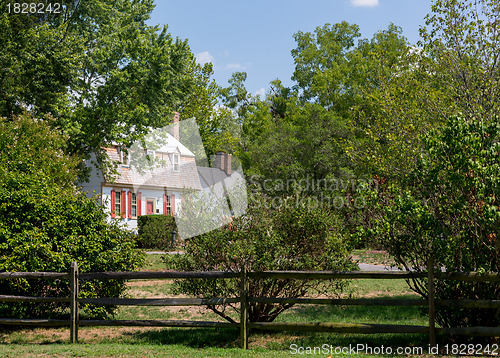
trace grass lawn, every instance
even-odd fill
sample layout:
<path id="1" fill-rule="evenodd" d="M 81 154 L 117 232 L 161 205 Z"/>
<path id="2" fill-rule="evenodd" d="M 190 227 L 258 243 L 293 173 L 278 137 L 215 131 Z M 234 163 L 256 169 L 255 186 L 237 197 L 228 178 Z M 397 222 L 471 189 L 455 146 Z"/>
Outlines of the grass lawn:
<path id="1" fill-rule="evenodd" d="M 386 251 L 380 250 L 359 249 L 357 250 L 353 250 L 352 255 L 353 259 L 365 264 L 391 265 L 395 264 L 394 260 L 392 259 Z"/>
<path id="2" fill-rule="evenodd" d="M 37 328 L 10 330 L 0 330 L 0 357 L 102 357 L 232 357 L 285 357 L 306 355 L 292 354 L 291 347 L 322 347 L 326 345 L 334 347 L 346 347 L 359 344 L 375 347 L 385 346 L 396 347 L 427 347 L 427 335 L 389 334 L 377 334 L 369 335 L 353 334 L 265 332 L 251 331 L 249 343 L 250 351 L 239 350 L 239 329 L 184 328 L 97 327 L 85 327 L 79 329 L 79 344 L 69 344 L 69 328 Z M 384 307 L 301 305 L 292 308 L 277 318 L 280 322 L 322 322 L 375 323 L 427 325 L 427 317 L 423 309 L 416 307 Z M 121 306 L 116 315 L 115 319 L 144 319 L 221 320 L 215 314 L 200 307 L 135 307 Z M 352 281 L 349 293 L 354 297 L 414 298 L 418 296 L 410 292 L 404 280 L 378 280 L 365 279 Z M 173 281 L 165 280 L 138 280 L 129 282 L 129 296 L 139 298 L 173 296 L 168 292 Z M 158 270 L 163 269 L 160 255 L 149 255 L 144 270 Z M 328 357 L 323 351 L 316 356 Z M 360 355 L 367 358 L 371 355 Z"/>

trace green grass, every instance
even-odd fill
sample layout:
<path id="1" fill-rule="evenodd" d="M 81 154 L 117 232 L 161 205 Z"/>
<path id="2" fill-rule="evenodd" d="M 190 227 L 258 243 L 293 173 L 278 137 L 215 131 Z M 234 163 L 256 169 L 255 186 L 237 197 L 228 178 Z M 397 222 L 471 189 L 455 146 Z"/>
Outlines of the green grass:
<path id="1" fill-rule="evenodd" d="M 393 265 L 394 261 L 389 255 L 386 251 L 380 250 L 359 249 L 352 252 L 352 256 L 354 260 L 359 260 L 359 262 L 367 264 Z"/>
<path id="2" fill-rule="evenodd" d="M 166 267 L 161 258 L 165 255 L 159 254 L 147 254 L 146 257 L 146 261 L 144 266 L 140 270 L 154 271 L 158 271 L 165 270 Z"/>
<path id="3" fill-rule="evenodd" d="M 236 349 L 216 348 L 206 347 L 202 349 L 187 347 L 183 345 L 136 344 L 110 343 L 104 344 L 63 344 L 41 345 L 0 345 L 0 356 L 5 357 L 19 358 L 26 357 L 141 357 L 145 358 L 152 357 L 170 357 L 174 358 L 189 357 L 197 358 L 198 357 L 260 357 L 264 358 L 281 357 L 287 357 L 291 356 L 287 352 L 273 351 L 262 349 L 247 351 L 240 349 Z"/>

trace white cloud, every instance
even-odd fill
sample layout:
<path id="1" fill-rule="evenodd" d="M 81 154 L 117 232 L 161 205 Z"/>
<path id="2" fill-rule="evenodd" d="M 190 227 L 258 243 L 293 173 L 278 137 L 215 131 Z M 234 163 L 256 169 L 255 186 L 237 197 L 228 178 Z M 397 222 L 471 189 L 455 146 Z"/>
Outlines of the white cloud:
<path id="1" fill-rule="evenodd" d="M 247 67 L 238 63 L 234 63 L 236 64 L 228 64 L 224 67 L 228 70 L 239 71 L 247 69 L 245 68 Z"/>
<path id="2" fill-rule="evenodd" d="M 209 62 L 214 63 L 214 57 L 207 51 L 202 52 L 198 53 L 195 55 L 196 59 L 196 63 L 203 65 Z"/>
<path id="3" fill-rule="evenodd" d="M 254 96 L 258 96 L 261 97 L 265 95 L 265 89 L 263 88 L 261 88 L 255 92 L 254 95 Z"/>
<path id="4" fill-rule="evenodd" d="M 350 0 L 352 6 L 359 7 L 374 7 L 379 5 L 379 0 Z"/>

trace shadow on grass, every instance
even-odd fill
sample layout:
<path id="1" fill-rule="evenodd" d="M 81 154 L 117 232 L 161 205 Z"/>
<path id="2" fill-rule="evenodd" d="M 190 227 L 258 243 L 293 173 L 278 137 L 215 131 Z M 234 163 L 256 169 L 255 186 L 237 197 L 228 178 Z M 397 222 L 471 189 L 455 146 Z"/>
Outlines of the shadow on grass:
<path id="1" fill-rule="evenodd" d="M 266 346 L 268 349 L 279 350 L 289 350 L 292 345 L 299 347 L 324 347 L 325 345 L 329 347 L 358 347 L 358 345 L 365 347 L 392 347 L 395 351 L 397 347 L 422 347 L 424 353 L 428 346 L 428 335 L 424 334 L 349 334 L 327 333 L 314 333 L 304 334 L 300 334 L 279 340 L 267 342 Z M 368 353 L 364 351 L 359 353 Z"/>
<path id="2" fill-rule="evenodd" d="M 229 348 L 238 347 L 239 343 L 239 328 L 167 328 L 161 330 L 130 333 L 124 334 L 132 336 L 136 340 L 150 344 L 181 345 L 193 348 L 204 348 L 208 347 L 221 348 Z"/>
<path id="3" fill-rule="evenodd" d="M 427 325 L 427 308 L 410 306 L 339 306 L 313 305 L 296 307 L 290 312 L 280 317 L 278 321 L 287 322 L 327 322 L 408 325 Z M 335 347 L 347 347 L 358 344 L 378 347 L 382 345 L 394 347 L 403 346 L 414 346 L 427 348 L 428 334 L 405 334 L 401 333 L 373 334 L 360 334 L 316 333 L 297 333 L 279 344 L 275 342 L 267 344 L 268 348 L 277 349 L 289 349 L 291 344 L 306 347 L 320 346 L 324 344 Z M 413 296 L 402 295 L 394 297 L 379 297 L 386 299 L 401 299 L 416 298 Z"/>
<path id="4" fill-rule="evenodd" d="M 302 322 L 334 322 L 357 323 L 401 324 L 416 325 L 425 324 L 427 320 L 427 307 L 407 306 L 345 306 L 315 305 L 308 306 L 304 305 L 295 307 L 292 311 L 280 317 L 279 321 Z M 414 296 L 401 295 L 396 297 L 379 297 L 386 299 L 414 299 Z"/>

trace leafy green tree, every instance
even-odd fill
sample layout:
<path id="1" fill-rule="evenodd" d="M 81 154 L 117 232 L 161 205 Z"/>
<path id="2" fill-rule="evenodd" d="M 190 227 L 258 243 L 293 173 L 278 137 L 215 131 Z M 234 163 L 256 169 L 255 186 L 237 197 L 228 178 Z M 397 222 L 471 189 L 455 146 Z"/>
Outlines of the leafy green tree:
<path id="1" fill-rule="evenodd" d="M 417 167 L 410 174 L 404 188 L 391 184 L 376 193 L 381 210 L 373 220 L 379 225 L 366 233 L 371 236 L 380 235 L 386 248 L 399 266 L 419 272 L 426 270 L 429 257 L 434 256 L 436 269 L 444 268 L 448 271 L 500 272 L 500 213 L 498 200 L 500 193 L 499 179 L 500 175 L 499 146 L 500 127 L 497 123 L 488 123 L 479 119 L 466 119 L 462 117 L 451 117 L 443 127 L 434 131 L 426 137 L 426 152 L 422 154 Z M 436 285 L 435 299 L 497 299 L 500 294 L 500 285 L 487 282 L 469 282 L 439 281 Z M 498 326 L 500 322 L 498 309 L 462 309 L 439 307 L 437 311 L 437 322 L 444 327 L 461 326 Z M 411 288 L 426 298 L 428 293 L 425 279 L 411 279 Z"/>
<path id="2" fill-rule="evenodd" d="M 296 80 L 304 100 L 317 103 L 329 110 L 334 110 L 338 113 L 344 115 L 355 110 L 366 110 L 367 97 L 374 95 L 384 77 L 394 75 L 395 70 L 394 66 L 407 49 L 406 40 L 401 36 L 402 30 L 392 24 L 384 31 L 377 32 L 371 40 L 360 39 L 359 26 L 345 22 L 333 24 L 326 24 L 321 27 L 317 27 L 313 34 L 308 32 L 304 33 L 300 31 L 293 36 L 298 45 L 292 52 L 296 67 L 292 79 Z"/>
<path id="3" fill-rule="evenodd" d="M 189 239 L 184 255 L 167 255 L 164 259 L 168 268 L 184 271 L 214 271 L 218 270 L 238 272 L 245 266 L 249 270 L 259 271 L 270 270 L 348 270 L 354 267 L 348 256 L 348 250 L 341 236 L 341 225 L 335 216 L 329 210 L 313 205 L 304 197 L 294 197 L 282 198 L 281 202 L 266 200 L 259 193 L 251 196 L 247 213 L 239 218 L 235 218 L 224 227 Z M 342 288 L 343 282 L 332 281 L 323 286 L 316 281 L 301 281 L 285 279 L 251 279 L 249 295 L 261 297 L 302 297 L 313 289 L 321 289 L 330 294 L 334 294 Z M 240 291 L 240 279 L 210 280 L 178 280 L 175 284 L 175 292 L 202 297 L 231 297 L 238 296 Z M 273 322 L 279 314 L 293 306 L 293 304 L 278 304 L 250 303 L 249 312 L 249 319 L 254 322 Z M 207 307 L 228 321 L 233 322 L 229 308 L 239 311 L 238 305 L 228 304 Z"/>
<path id="4" fill-rule="evenodd" d="M 426 25 L 420 28 L 420 34 L 422 38 L 421 45 L 425 55 L 418 64 L 421 69 L 426 74 L 431 88 L 439 89 L 439 96 L 428 96 L 424 97 L 431 113 L 445 122 L 449 115 L 459 112 L 467 118 L 482 118 L 487 121 L 496 121 L 499 108 L 498 96 L 500 77 L 498 55 L 500 48 L 499 25 L 498 21 L 499 11 L 498 2 L 494 0 L 436 0 L 432 6 L 432 12 L 426 16 Z"/>
<path id="5" fill-rule="evenodd" d="M 76 177 L 76 166 L 80 160 L 63 153 L 66 142 L 66 138 L 50 127 L 48 122 L 34 119 L 28 113 L 0 121 L 0 271 L 44 271 L 67 272 L 72 261 L 77 261 L 81 272 L 106 271 L 124 271 L 136 269 L 143 261 L 143 254 L 135 248 L 135 243 L 131 234 L 113 223 L 108 223 L 106 214 L 95 198 L 88 198 L 77 190 L 73 183 Z M 69 283 L 64 281 L 15 279 L 3 282 L 0 290 L 1 294 L 49 297 L 65 296 L 69 295 Z M 59 304 L 3 303 L 0 307 L 0 314 L 4 317 L 30 318 L 37 317 L 53 317 L 62 315 L 67 305 Z M 126 287 L 123 281 L 90 281 L 82 283 L 80 289 L 82 297 L 117 297 L 124 293 Z M 93 316 L 102 316 L 113 311 L 115 307 L 103 307 L 87 306 L 86 311 Z"/>
<path id="6" fill-rule="evenodd" d="M 131 1 L 90 0 L 86 1 L 67 1 L 63 3 L 64 12 L 46 17 L 35 14 L 10 14 L 3 12 L 0 18 L 2 50 L 0 80 L 0 114 L 6 117 L 28 109 L 40 118 L 49 113 L 56 119 L 55 124 L 70 136 L 67 151 L 87 156 L 93 152 L 101 162 L 105 160 L 105 153 L 100 149 L 103 144 L 114 142 L 130 144 L 155 127 L 161 127 L 169 123 L 172 112 L 180 106 L 185 97 L 192 89 L 193 82 L 192 69 L 195 60 L 185 40 L 174 39 L 167 31 L 167 27 L 150 26 L 146 23 L 154 6 L 152 0 Z M 2 1 L 2 8 L 6 9 L 6 2 Z"/>
<path id="7" fill-rule="evenodd" d="M 366 140 L 352 143 L 347 150 L 356 166 L 386 179 L 397 180 L 404 178 L 410 168 L 415 168 L 416 159 L 423 150 L 423 137 L 435 127 L 443 125 L 450 116 L 460 114 L 468 118 L 481 118 L 486 121 L 495 121 L 498 110 L 498 91 L 499 87 L 498 54 L 500 47 L 498 32 L 498 2 L 488 0 L 472 1 L 438 0 L 433 3 L 431 11 L 426 17 L 426 24 L 420 28 L 421 41 L 400 56 L 394 67 L 396 76 L 382 76 L 381 96 L 375 97 L 374 108 L 370 115 L 361 112 L 354 124 L 365 134 Z"/>

